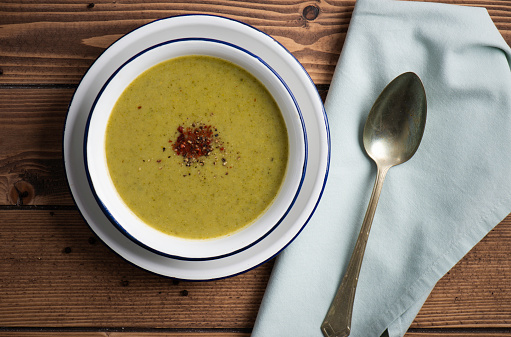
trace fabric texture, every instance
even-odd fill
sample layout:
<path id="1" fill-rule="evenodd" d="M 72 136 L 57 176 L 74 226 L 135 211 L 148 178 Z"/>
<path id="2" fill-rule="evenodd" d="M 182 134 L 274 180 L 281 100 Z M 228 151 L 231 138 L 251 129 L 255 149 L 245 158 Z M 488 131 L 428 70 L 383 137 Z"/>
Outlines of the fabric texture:
<path id="1" fill-rule="evenodd" d="M 399 74 L 410 71 L 415 72 L 423 81 L 427 95 L 428 113 L 425 132 L 420 146 L 414 157 L 406 163 L 391 168 L 384 183 L 361 270 L 355 299 L 351 337 L 378 337 L 387 329 L 391 337 L 404 335 L 437 281 L 495 226 L 511 212 L 511 51 L 484 9 L 432 3 L 386 0 L 358 0 L 325 104 L 331 132 L 331 165 L 327 184 L 321 201 L 315 213 L 301 234 L 277 259 L 253 331 L 254 337 L 322 337 L 320 327 L 345 271 L 362 223 L 376 175 L 376 166 L 364 151 L 361 138 L 364 124 L 373 103 L 386 85 Z"/>

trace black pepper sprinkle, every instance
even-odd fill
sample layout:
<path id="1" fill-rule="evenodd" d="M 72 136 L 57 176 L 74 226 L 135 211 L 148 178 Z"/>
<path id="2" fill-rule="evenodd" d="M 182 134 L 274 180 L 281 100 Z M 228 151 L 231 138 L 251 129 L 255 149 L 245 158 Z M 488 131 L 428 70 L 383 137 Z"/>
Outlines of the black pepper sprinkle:
<path id="1" fill-rule="evenodd" d="M 183 290 L 180 292 L 181 296 L 188 296 L 189 292 L 187 290 Z"/>
<path id="2" fill-rule="evenodd" d="M 71 247 L 65 247 L 63 251 L 64 253 L 68 254 L 72 252 L 72 251 Z"/>

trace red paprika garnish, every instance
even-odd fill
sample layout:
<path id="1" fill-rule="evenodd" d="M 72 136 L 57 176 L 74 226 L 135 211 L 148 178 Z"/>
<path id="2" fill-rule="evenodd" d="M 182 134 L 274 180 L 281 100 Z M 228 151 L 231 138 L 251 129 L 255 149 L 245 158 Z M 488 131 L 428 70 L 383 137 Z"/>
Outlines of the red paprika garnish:
<path id="1" fill-rule="evenodd" d="M 213 132 L 211 125 L 198 124 L 194 123 L 191 127 L 178 126 L 177 130 L 179 134 L 176 141 L 173 144 L 173 148 L 176 154 L 183 156 L 186 160 L 195 160 L 203 156 L 207 156 L 212 152 Z"/>

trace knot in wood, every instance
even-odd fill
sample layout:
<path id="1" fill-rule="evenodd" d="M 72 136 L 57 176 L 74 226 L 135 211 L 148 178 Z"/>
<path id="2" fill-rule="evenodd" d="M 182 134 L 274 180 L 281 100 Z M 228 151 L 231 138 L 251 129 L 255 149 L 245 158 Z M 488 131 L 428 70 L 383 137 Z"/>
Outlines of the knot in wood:
<path id="1" fill-rule="evenodd" d="M 35 195 L 35 191 L 33 186 L 27 182 L 20 180 L 13 184 L 9 192 L 9 199 L 10 203 L 19 206 L 29 204 L 33 201 Z"/>
<path id="2" fill-rule="evenodd" d="M 310 21 L 314 20 L 318 17 L 320 10 L 316 5 L 307 5 L 303 10 L 302 14 L 304 18 L 308 21 Z"/>

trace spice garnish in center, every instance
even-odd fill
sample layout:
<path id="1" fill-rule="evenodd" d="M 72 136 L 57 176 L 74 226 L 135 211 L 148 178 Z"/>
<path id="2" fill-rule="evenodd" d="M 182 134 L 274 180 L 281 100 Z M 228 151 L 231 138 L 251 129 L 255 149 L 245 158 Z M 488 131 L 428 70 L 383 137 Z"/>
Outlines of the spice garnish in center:
<path id="1" fill-rule="evenodd" d="M 212 152 L 213 132 L 211 125 L 195 124 L 195 123 L 190 127 L 179 126 L 177 129 L 179 133 L 176 141 L 173 145 L 174 150 L 177 154 L 182 156 L 187 159 L 197 159 L 202 156 L 207 156 Z"/>

